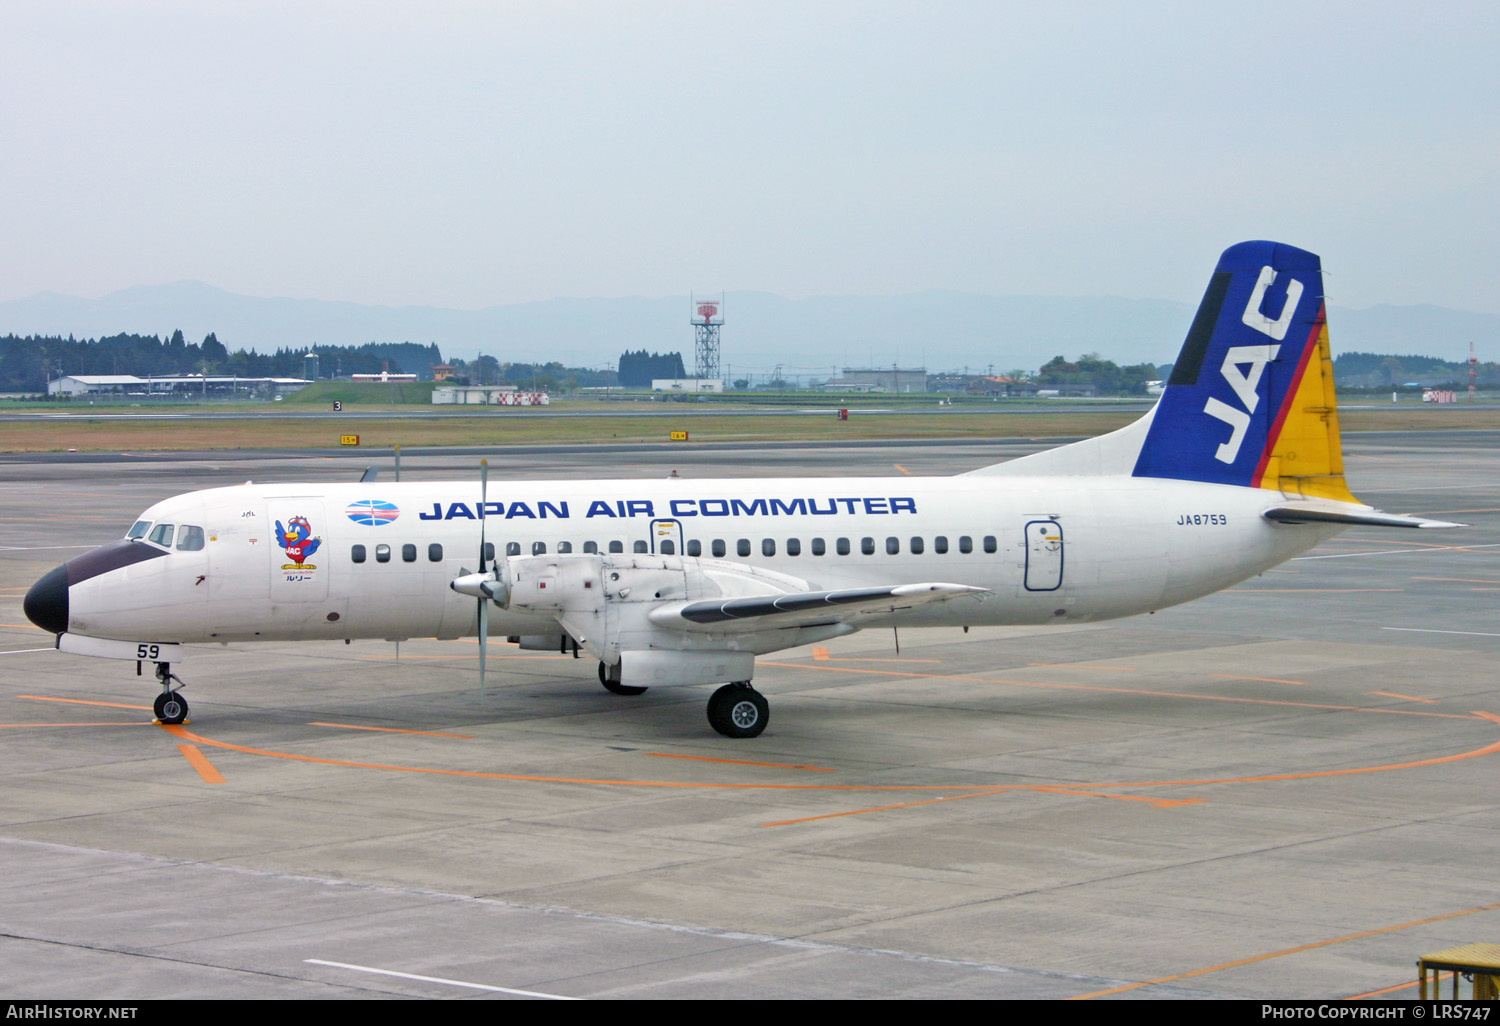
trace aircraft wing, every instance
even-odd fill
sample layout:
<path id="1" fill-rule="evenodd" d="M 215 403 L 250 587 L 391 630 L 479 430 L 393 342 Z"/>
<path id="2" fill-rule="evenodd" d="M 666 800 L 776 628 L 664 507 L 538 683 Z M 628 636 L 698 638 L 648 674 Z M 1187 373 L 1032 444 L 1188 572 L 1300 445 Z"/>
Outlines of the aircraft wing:
<path id="1" fill-rule="evenodd" d="M 923 583 L 915 584 L 838 590 L 771 594 L 670 603 L 655 607 L 647 614 L 651 624 L 668 629 L 712 633 L 769 631 L 816 624 L 851 623 L 897 611 L 967 596 L 988 597 L 995 593 L 987 589 L 949 583 Z"/>

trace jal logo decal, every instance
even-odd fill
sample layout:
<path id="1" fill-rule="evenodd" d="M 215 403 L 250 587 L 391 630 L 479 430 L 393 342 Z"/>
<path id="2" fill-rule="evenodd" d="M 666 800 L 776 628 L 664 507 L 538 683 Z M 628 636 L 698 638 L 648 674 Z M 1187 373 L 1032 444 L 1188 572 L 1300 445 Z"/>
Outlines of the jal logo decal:
<path id="1" fill-rule="evenodd" d="M 391 523 L 398 519 L 400 512 L 398 507 L 393 503 L 381 500 L 368 499 L 357 501 L 349 505 L 345 511 L 348 518 L 357 524 L 365 526 L 379 526 Z"/>

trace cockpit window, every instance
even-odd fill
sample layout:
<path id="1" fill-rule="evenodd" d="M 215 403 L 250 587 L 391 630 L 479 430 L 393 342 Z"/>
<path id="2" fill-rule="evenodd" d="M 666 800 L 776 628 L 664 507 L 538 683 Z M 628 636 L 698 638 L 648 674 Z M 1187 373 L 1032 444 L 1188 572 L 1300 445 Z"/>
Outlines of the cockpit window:
<path id="1" fill-rule="evenodd" d="M 148 540 L 164 548 L 171 548 L 174 534 L 174 525 L 162 523 L 156 525 L 149 534 Z"/>
<path id="2" fill-rule="evenodd" d="M 194 551 L 203 550 L 205 543 L 203 530 L 200 526 L 184 525 L 178 533 L 177 547 L 178 551 Z"/>
<path id="3" fill-rule="evenodd" d="M 151 526 L 151 522 L 147 520 L 139 520 L 127 531 L 126 539 L 138 539 L 144 537 Z"/>

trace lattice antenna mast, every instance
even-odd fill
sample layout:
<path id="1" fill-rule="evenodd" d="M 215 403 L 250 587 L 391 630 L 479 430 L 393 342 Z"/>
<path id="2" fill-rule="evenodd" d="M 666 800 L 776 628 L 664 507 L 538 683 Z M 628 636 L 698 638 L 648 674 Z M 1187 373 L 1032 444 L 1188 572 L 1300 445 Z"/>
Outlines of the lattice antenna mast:
<path id="1" fill-rule="evenodd" d="M 723 323 L 724 294 L 719 297 L 701 300 L 690 296 L 691 315 L 690 320 L 694 328 L 695 336 L 694 378 L 701 380 L 720 380 L 720 334 Z"/>

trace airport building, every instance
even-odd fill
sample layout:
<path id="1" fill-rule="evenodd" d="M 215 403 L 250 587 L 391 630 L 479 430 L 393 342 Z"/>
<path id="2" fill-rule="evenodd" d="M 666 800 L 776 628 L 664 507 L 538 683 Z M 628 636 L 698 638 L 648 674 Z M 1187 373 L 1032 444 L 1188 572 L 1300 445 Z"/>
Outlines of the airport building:
<path id="1" fill-rule="evenodd" d="M 720 379 L 694 378 L 692 379 L 653 379 L 651 387 L 653 392 L 676 392 L 719 393 L 724 392 L 724 383 Z"/>
<path id="2" fill-rule="evenodd" d="M 432 392 L 432 404 L 439 405 L 550 406 L 550 394 L 546 392 L 520 391 L 513 385 L 460 386 L 456 385 L 437 385 Z"/>
<path id="3" fill-rule="evenodd" d="M 894 367 L 884 368 L 851 368 L 845 367 L 839 378 L 831 379 L 824 385 L 824 391 L 845 392 L 903 393 L 924 393 L 928 391 L 928 378 L 925 368 L 903 369 Z"/>

